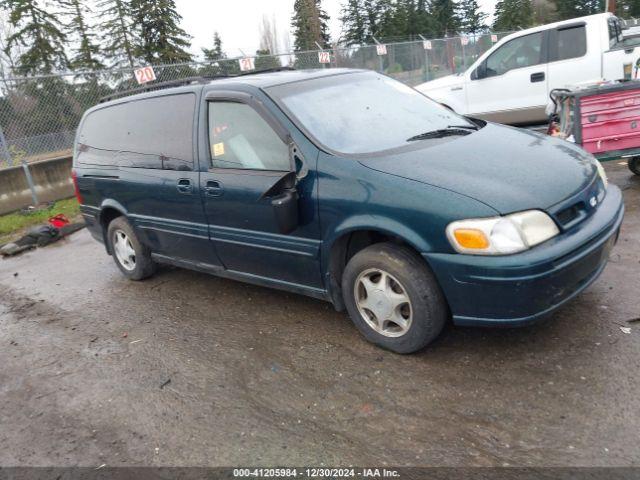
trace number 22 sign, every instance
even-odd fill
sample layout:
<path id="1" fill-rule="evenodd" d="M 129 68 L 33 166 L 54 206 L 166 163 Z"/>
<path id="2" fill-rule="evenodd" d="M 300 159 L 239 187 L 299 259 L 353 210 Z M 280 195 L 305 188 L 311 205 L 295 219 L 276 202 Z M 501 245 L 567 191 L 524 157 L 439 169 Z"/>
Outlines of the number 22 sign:
<path id="1" fill-rule="evenodd" d="M 149 66 L 140 68 L 134 70 L 134 74 L 138 84 L 144 84 L 156 80 L 156 76 L 153 67 Z"/>

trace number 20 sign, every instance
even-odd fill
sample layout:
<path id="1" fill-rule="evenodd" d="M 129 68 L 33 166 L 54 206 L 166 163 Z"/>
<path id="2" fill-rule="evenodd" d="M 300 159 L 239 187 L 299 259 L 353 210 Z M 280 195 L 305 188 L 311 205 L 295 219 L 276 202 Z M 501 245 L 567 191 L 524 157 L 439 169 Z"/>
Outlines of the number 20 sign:
<path id="1" fill-rule="evenodd" d="M 134 70 L 134 74 L 138 84 L 144 84 L 156 80 L 156 76 L 153 67 L 149 66 L 140 68 Z"/>

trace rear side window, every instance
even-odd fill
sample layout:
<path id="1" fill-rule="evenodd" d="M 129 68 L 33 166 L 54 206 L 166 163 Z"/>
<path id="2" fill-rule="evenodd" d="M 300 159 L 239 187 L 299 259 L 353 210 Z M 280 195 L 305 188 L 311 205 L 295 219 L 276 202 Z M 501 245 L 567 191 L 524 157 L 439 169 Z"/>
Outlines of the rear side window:
<path id="1" fill-rule="evenodd" d="M 563 60 L 585 56 L 587 49 L 586 30 L 585 26 L 577 26 L 571 28 L 561 29 L 557 31 L 556 38 L 556 51 L 555 60 Z"/>
<path id="2" fill-rule="evenodd" d="M 78 162 L 88 164 L 113 165 L 142 168 L 180 170 L 193 170 L 194 163 L 193 150 L 193 127 L 195 103 L 195 94 L 190 93 L 137 100 L 100 109 L 93 112 L 86 118 L 78 137 Z"/>

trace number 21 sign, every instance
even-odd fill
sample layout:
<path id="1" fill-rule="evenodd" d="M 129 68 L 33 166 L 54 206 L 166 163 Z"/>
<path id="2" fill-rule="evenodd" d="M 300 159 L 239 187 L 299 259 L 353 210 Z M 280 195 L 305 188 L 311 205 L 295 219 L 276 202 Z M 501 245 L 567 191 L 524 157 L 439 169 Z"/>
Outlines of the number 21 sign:
<path id="1" fill-rule="evenodd" d="M 246 57 L 238 60 L 240 68 L 241 71 L 244 72 L 251 71 L 255 69 L 255 61 L 253 57 Z"/>
<path id="2" fill-rule="evenodd" d="M 137 81 L 140 85 L 156 80 L 156 76 L 154 70 L 152 66 L 148 66 L 146 67 L 142 67 L 134 70 L 134 74 Z"/>

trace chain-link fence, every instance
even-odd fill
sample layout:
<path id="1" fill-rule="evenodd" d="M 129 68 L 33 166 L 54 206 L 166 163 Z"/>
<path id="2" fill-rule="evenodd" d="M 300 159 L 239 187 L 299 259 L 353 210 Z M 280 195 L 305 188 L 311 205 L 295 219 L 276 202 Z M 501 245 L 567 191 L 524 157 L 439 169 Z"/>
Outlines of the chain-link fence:
<path id="1" fill-rule="evenodd" d="M 68 155 L 71 151 L 76 128 L 84 111 L 97 103 L 104 96 L 138 87 L 132 69 L 115 69 L 85 73 L 71 73 L 37 77 L 0 79 L 0 169 L 29 162 Z M 254 57 L 255 71 L 291 65 L 299 69 L 324 68 L 361 68 L 382 72 L 412 86 L 447 75 L 462 72 L 506 33 L 480 35 L 352 47 L 342 47 L 321 51 L 300 52 L 277 55 L 262 55 Z M 188 77 L 236 75 L 240 73 L 240 63 L 237 58 L 208 63 L 197 62 L 184 64 L 154 66 L 156 82 L 175 80 Z"/>

